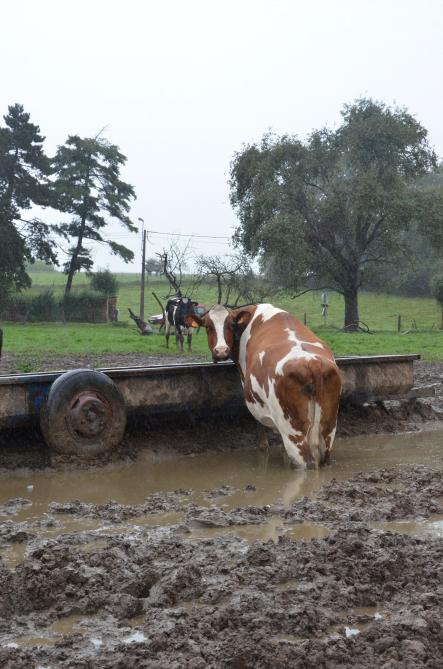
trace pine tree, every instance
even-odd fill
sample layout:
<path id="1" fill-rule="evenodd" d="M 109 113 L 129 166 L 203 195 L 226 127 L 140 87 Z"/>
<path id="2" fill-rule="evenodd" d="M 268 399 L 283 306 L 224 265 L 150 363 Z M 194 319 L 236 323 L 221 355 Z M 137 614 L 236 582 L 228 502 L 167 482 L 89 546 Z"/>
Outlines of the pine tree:
<path id="1" fill-rule="evenodd" d="M 44 138 L 40 133 L 40 127 L 30 122 L 30 115 L 25 112 L 22 105 L 16 104 L 8 107 L 8 114 L 4 116 L 5 126 L 0 128 L 0 289 L 4 292 L 14 287 L 20 289 L 30 285 L 30 279 L 26 271 L 26 262 L 38 258 L 47 262 L 56 263 L 54 244 L 50 237 L 52 227 L 35 218 L 28 220 L 22 219 L 22 211 L 30 209 L 34 205 L 46 206 L 51 204 L 51 190 L 48 177 L 50 173 L 50 163 L 43 149 Z"/>
<path id="2" fill-rule="evenodd" d="M 94 138 L 81 138 L 77 136 L 69 136 L 65 144 L 59 147 L 53 162 L 54 171 L 56 175 L 55 188 L 58 209 L 72 215 L 71 223 L 62 223 L 57 229 L 66 239 L 75 238 L 76 242 L 69 250 L 69 259 L 65 265 L 67 280 L 64 294 L 69 294 L 75 273 L 83 269 L 91 271 L 93 264 L 90 250 L 83 244 L 87 240 L 108 244 L 112 252 L 128 263 L 134 256 L 133 252 L 124 246 L 103 238 L 102 231 L 108 224 L 108 217 L 116 219 L 129 231 L 136 232 L 137 228 L 132 223 L 129 217 L 130 201 L 136 196 L 133 187 L 120 179 L 120 168 L 126 163 L 126 158 L 116 146 L 98 136 Z"/>

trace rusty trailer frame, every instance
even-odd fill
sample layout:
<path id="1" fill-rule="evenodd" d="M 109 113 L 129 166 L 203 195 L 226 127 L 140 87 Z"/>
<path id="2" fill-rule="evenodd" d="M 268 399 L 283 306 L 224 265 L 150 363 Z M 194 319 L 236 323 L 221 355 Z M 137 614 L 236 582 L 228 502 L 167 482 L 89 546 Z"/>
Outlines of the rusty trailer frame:
<path id="1" fill-rule="evenodd" d="M 127 414 L 162 417 L 190 411 L 203 415 L 231 415 L 244 411 L 245 407 L 238 371 L 232 362 L 218 364 L 204 363 L 142 367 L 116 368 L 104 368 L 99 370 L 111 379 L 119 389 L 124 399 Z M 427 392 L 414 389 L 413 363 L 421 357 L 417 354 L 412 355 L 354 356 L 337 358 L 343 381 L 342 402 L 360 403 L 418 396 Z M 20 427 L 38 421 L 53 382 L 66 372 L 57 371 L 0 376 L 0 428 L 11 428 Z"/>

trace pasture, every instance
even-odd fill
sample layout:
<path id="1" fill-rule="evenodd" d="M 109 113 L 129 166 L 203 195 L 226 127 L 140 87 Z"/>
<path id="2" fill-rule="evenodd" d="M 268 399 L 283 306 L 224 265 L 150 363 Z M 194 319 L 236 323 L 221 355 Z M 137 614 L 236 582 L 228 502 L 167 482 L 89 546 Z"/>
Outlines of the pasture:
<path id="1" fill-rule="evenodd" d="M 391 295 L 362 292 L 360 296 L 360 317 L 371 329 L 372 334 L 349 334 L 339 331 L 343 323 L 344 304 L 342 296 L 331 292 L 329 296 L 329 311 L 326 325 L 321 314 L 321 296 L 317 293 L 308 293 L 296 299 L 292 299 L 289 293 L 270 298 L 273 303 L 290 311 L 302 320 L 306 312 L 307 323 L 319 336 L 331 345 L 336 355 L 421 353 L 424 360 L 443 360 L 443 333 L 439 328 L 441 320 L 440 308 L 433 299 L 399 297 Z M 128 307 L 139 314 L 139 274 L 118 274 L 119 287 L 118 304 L 120 311 L 119 324 L 53 323 L 14 324 L 9 322 L 2 325 L 5 333 L 4 351 L 13 353 L 25 359 L 29 356 L 35 359 L 44 359 L 45 354 L 110 354 L 137 353 L 149 355 L 159 355 L 167 353 L 163 336 L 140 337 L 128 314 Z M 63 293 L 65 275 L 52 271 L 31 273 L 33 284 L 29 292 L 35 294 L 51 289 L 56 296 Z M 148 277 L 145 293 L 145 318 L 159 311 L 159 307 L 152 294 L 153 290 L 163 302 L 169 293 L 166 281 L 156 277 Z M 216 291 L 213 285 L 203 284 L 194 289 L 192 297 L 208 307 L 216 301 Z M 208 357 L 206 338 L 203 331 L 193 338 L 193 354 Z M 76 275 L 73 291 L 82 291 L 89 289 L 89 279 L 84 275 Z M 397 322 L 399 313 L 402 318 L 402 333 L 397 333 Z M 172 339 L 170 352 L 174 352 L 175 346 Z"/>

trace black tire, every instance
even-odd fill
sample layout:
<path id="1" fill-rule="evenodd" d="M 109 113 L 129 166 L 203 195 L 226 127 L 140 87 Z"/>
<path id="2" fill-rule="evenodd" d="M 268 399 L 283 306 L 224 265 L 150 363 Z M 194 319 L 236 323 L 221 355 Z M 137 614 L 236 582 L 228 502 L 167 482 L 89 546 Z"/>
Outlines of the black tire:
<path id="1" fill-rule="evenodd" d="M 57 452 L 85 457 L 94 457 L 112 450 L 122 441 L 126 425 L 126 410 L 123 396 L 112 380 L 103 373 L 88 369 L 79 369 L 64 373 L 54 381 L 50 389 L 47 400 L 40 417 L 40 425 L 47 445 Z"/>

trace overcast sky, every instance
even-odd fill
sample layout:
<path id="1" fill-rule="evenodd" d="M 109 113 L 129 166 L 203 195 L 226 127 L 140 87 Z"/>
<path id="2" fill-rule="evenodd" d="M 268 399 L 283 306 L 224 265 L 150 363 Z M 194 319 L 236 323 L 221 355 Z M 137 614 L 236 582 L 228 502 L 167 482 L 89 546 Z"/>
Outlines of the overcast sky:
<path id="1" fill-rule="evenodd" d="M 134 185 L 138 198 L 132 209 L 133 218 L 144 217 L 147 228 L 154 231 L 231 237 L 236 220 L 229 204 L 228 177 L 230 159 L 242 144 L 258 140 L 268 130 L 305 136 L 314 128 L 338 124 L 342 105 L 364 95 L 408 108 L 429 131 L 430 140 L 439 155 L 443 156 L 443 0 L 186 0 L 74 0 L 16 0 L 1 6 L 1 60 L 0 113 L 5 114 L 9 103 L 21 102 L 47 138 L 46 149 L 51 155 L 69 134 L 94 135 L 107 124 L 106 135 L 129 158 L 123 177 Z M 137 252 L 136 264 L 128 266 L 99 248 L 96 253 L 96 265 L 118 271 L 138 271 L 140 239 L 113 225 L 114 237 Z M 193 239 L 195 253 L 228 253 L 227 240 Z M 149 256 L 169 243 L 167 236 L 150 235 Z"/>

